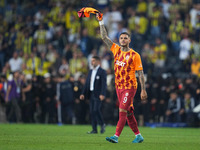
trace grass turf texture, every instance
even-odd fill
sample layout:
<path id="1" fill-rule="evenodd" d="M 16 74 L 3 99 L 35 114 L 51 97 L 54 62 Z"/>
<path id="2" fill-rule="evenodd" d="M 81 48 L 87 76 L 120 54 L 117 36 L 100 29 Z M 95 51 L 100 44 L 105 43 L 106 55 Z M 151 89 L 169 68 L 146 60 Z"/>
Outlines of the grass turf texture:
<path id="1" fill-rule="evenodd" d="M 131 130 L 128 126 L 125 127 L 119 139 L 119 143 L 117 144 L 110 143 L 105 140 L 105 136 L 111 136 L 114 134 L 115 128 L 114 126 L 107 126 L 105 134 L 96 134 L 94 135 L 86 134 L 86 132 L 91 130 L 91 126 L 82 126 L 74 125 L 76 126 L 68 125 L 61 126 L 53 125 L 43 125 L 21 124 L 0 124 L 0 150 L 132 150 L 130 149 L 139 150 L 200 150 L 200 129 L 184 128 L 153 128 L 141 127 L 139 128 L 144 138 L 144 142 L 139 144 L 132 144 L 131 142 L 134 138 L 133 134 Z"/>

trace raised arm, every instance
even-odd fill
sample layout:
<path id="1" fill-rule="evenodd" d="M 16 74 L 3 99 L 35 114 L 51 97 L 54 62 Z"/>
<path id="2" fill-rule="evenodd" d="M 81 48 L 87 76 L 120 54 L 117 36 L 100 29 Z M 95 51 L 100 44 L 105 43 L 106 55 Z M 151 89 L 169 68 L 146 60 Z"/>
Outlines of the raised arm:
<path id="1" fill-rule="evenodd" d="M 113 44 L 113 43 L 110 38 L 109 38 L 106 30 L 104 24 L 103 19 L 101 20 L 99 20 L 99 15 L 97 12 L 96 17 L 99 22 L 100 26 L 100 32 L 102 40 L 103 40 L 110 50 L 111 48 Z"/>
<path id="2" fill-rule="evenodd" d="M 139 70 L 137 71 L 139 78 L 139 79 L 141 86 L 141 98 L 142 100 L 146 100 L 147 99 L 147 95 L 146 91 L 145 82 L 143 70 Z"/>

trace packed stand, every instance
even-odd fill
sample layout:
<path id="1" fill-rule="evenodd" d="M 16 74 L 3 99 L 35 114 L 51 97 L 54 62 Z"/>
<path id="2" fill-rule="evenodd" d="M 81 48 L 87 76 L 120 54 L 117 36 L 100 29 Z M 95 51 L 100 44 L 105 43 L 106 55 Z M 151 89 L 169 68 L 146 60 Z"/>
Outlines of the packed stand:
<path id="1" fill-rule="evenodd" d="M 106 124 L 115 124 L 118 118 L 117 99 L 114 84 L 113 63 L 113 56 L 101 40 L 100 35 L 99 25 L 94 15 L 89 18 L 78 18 L 77 13 L 80 8 L 88 6 L 94 7 L 103 12 L 104 21 L 110 38 L 117 43 L 120 33 L 126 31 L 131 33 L 131 43 L 130 47 L 140 53 L 142 57 L 144 72 L 146 76 L 146 86 L 148 93 L 148 101 L 141 101 L 138 92 L 134 100 L 135 112 L 140 126 L 145 125 L 145 122 L 184 122 L 191 126 L 200 126 L 200 113 L 193 113 L 193 108 L 200 104 L 200 4 L 198 0 L 138 0 L 134 1 L 126 0 L 104 0 L 82 1 L 45 0 L 29 1 L 18 1 L 17 3 L 10 1 L 2 0 L 0 4 L 0 65 L 1 79 L 0 88 L 1 92 L 0 113 L 0 122 L 48 123 L 59 123 L 88 124 L 90 119 L 89 112 L 89 104 L 88 100 L 83 101 L 79 99 L 88 71 L 91 67 L 90 63 L 92 56 L 97 55 L 101 57 L 101 67 L 107 71 L 107 96 L 103 104 L 102 110 Z"/>

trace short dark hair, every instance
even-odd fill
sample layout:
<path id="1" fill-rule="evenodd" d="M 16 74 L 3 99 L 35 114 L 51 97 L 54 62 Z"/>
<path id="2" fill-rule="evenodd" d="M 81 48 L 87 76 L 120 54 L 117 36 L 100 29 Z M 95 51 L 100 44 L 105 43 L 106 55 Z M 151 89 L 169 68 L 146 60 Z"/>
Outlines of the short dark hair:
<path id="1" fill-rule="evenodd" d="M 119 37 L 123 34 L 125 34 L 129 36 L 127 37 L 131 37 L 131 36 L 128 32 L 124 32 L 120 33 Z"/>
<path id="2" fill-rule="evenodd" d="M 98 61 L 100 61 L 100 57 L 98 56 L 95 56 L 91 57 Z"/>

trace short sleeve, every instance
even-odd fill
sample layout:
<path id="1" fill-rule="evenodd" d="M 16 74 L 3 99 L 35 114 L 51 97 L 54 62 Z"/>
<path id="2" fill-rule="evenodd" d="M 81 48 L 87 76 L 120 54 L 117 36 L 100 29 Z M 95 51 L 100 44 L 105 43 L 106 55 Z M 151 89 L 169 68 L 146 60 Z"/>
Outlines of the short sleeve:
<path id="1" fill-rule="evenodd" d="M 139 54 L 137 52 L 136 54 L 134 62 L 135 60 L 135 70 L 143 70 L 143 68 L 141 58 Z"/>
<path id="2" fill-rule="evenodd" d="M 120 46 L 115 43 L 113 43 L 113 44 L 110 50 L 111 50 L 114 55 L 115 57 L 115 55 L 120 48 Z"/>

